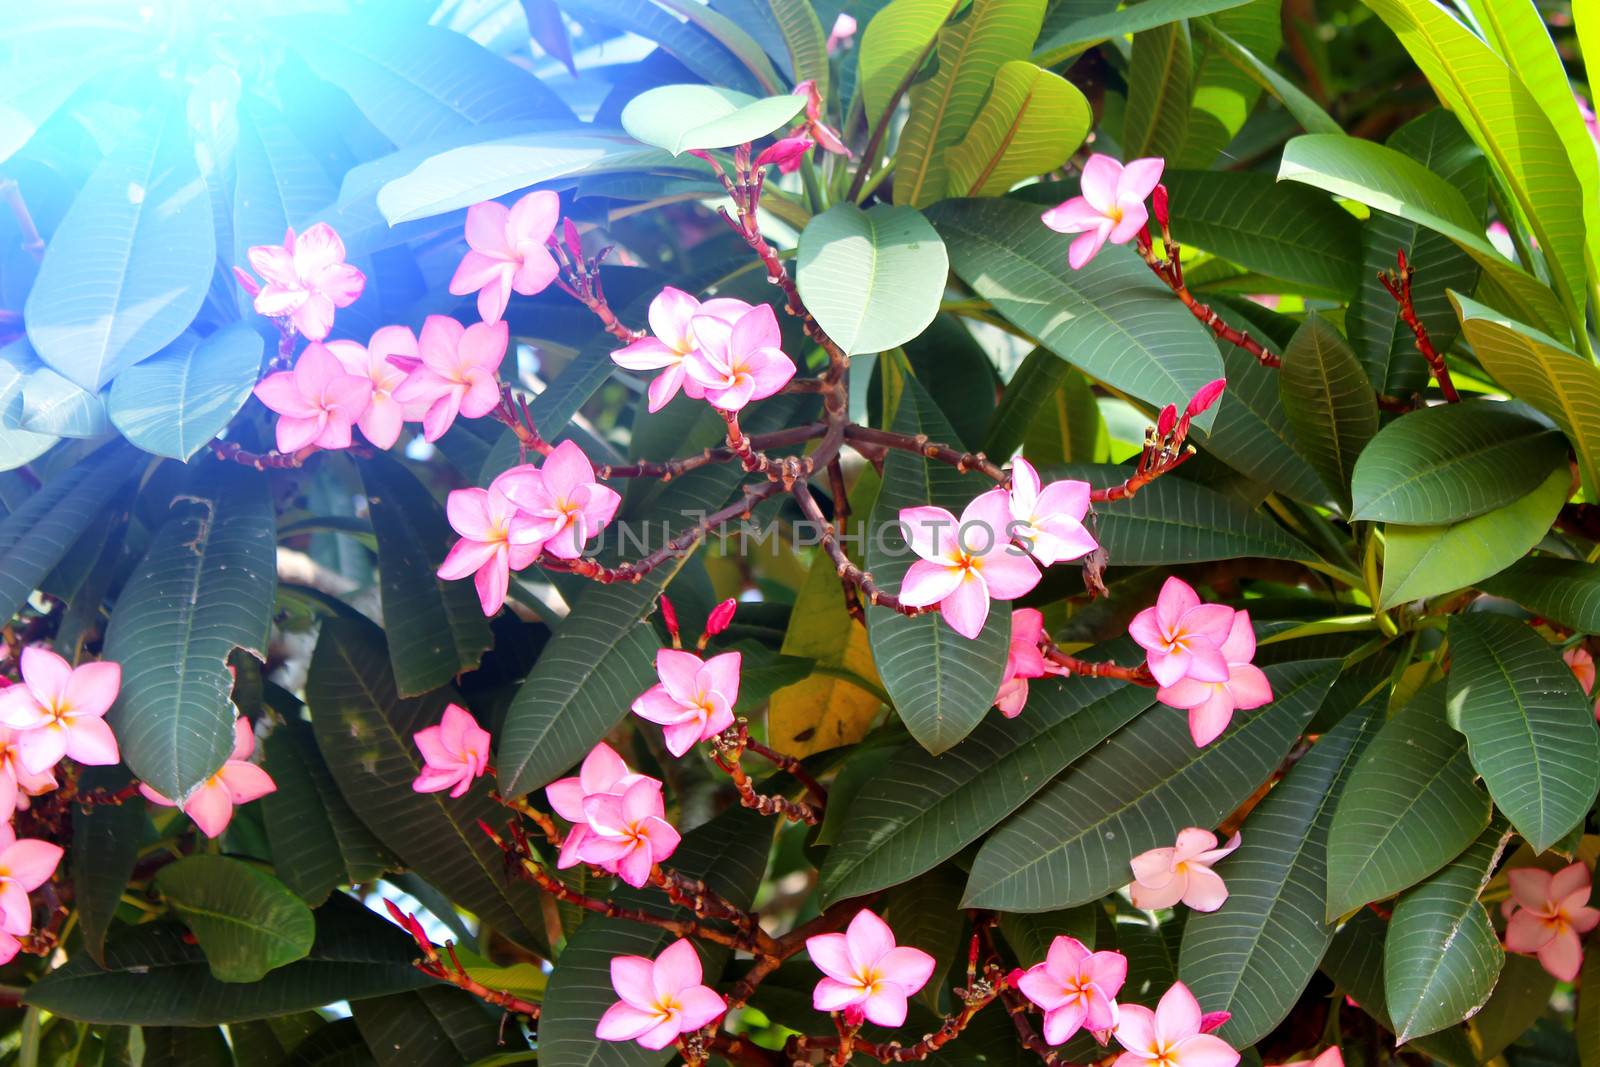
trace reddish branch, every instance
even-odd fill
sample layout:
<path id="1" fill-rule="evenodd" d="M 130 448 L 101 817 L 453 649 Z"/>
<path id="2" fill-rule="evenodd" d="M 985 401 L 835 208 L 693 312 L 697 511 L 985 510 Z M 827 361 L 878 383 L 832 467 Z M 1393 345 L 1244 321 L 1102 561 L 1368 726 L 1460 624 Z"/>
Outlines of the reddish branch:
<path id="1" fill-rule="evenodd" d="M 254 452 L 233 441 L 214 440 L 209 443 L 213 453 L 218 459 L 233 462 L 259 471 L 270 470 L 295 469 L 302 467 L 309 458 L 319 450 L 316 445 L 309 445 L 293 453 L 285 453 L 274 450 L 265 452 Z"/>
<path id="2" fill-rule="evenodd" d="M 562 239 L 552 235 L 548 245 L 561 270 L 555 282 L 558 287 L 588 308 L 600 321 L 604 329 L 624 345 L 647 336 L 644 331 L 632 329 L 621 323 L 610 307 L 604 292 L 600 274 L 600 265 L 611 251 L 610 247 L 603 248 L 593 257 L 584 257 L 575 229 L 569 224 Z"/>
<path id="3" fill-rule="evenodd" d="M 1090 661 L 1077 658 L 1062 651 L 1047 639 L 1041 646 L 1041 650 L 1049 662 L 1059 668 L 1061 673 L 1087 677 L 1110 678 L 1146 687 L 1158 687 L 1157 683 L 1144 663 L 1134 667 L 1125 667 L 1114 663 Z"/>
<path id="4" fill-rule="evenodd" d="M 385 900 L 385 904 L 392 918 L 413 938 L 423 956 L 413 964 L 422 973 L 448 982 L 490 1004 L 501 1008 L 508 1012 L 537 1018 L 540 1012 L 539 1006 L 521 999 L 507 992 L 491 989 L 473 978 L 459 961 L 452 942 L 446 942 L 444 948 L 449 958 L 447 963 L 414 916 L 403 911 L 391 901 Z"/>
<path id="5" fill-rule="evenodd" d="M 509 386 L 502 383 L 499 404 L 489 415 L 510 428 L 518 439 L 520 458 L 524 463 L 530 451 L 547 456 L 552 450 L 552 446 L 542 438 L 538 431 L 528 405 L 527 399 L 513 392 Z"/>
<path id="6" fill-rule="evenodd" d="M 624 478 L 654 478 L 667 481 L 704 466 L 734 461 L 740 458 L 729 446 L 725 445 L 706 449 L 695 456 L 663 461 L 643 461 L 625 465 L 603 466 L 597 468 L 597 477 L 601 479 Z M 752 450 L 763 451 L 795 446 L 823 436 L 828 428 L 825 423 L 815 422 L 768 433 L 748 435 L 745 439 Z"/>
<path id="7" fill-rule="evenodd" d="M 772 750 L 750 738 L 746 720 L 741 718 L 730 728 L 712 739 L 712 759 L 732 778 L 742 805 L 766 815 L 777 815 L 792 821 L 814 825 L 819 821 L 826 804 L 826 792 L 795 758 Z M 742 756 L 747 749 L 755 751 L 800 781 L 812 798 L 811 802 L 795 801 L 782 796 L 772 796 L 759 793 L 742 765 Z"/>
<path id="8" fill-rule="evenodd" d="M 1397 252 L 1398 271 L 1383 271 L 1378 276 L 1381 284 L 1397 303 L 1400 317 L 1413 333 L 1417 350 L 1421 354 L 1447 402 L 1456 403 L 1461 399 L 1454 385 L 1443 357 L 1434 346 L 1425 327 L 1416 313 L 1412 292 L 1414 269 L 1409 263 L 1404 248 Z"/>

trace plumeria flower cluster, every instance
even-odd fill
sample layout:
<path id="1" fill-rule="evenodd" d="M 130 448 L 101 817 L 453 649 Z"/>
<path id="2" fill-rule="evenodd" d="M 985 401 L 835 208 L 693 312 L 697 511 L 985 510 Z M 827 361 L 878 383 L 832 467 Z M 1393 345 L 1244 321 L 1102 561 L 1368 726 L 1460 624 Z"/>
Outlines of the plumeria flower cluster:
<path id="1" fill-rule="evenodd" d="M 1122 953 L 1111 951 L 1092 951 L 1077 939 L 1063 935 L 1054 938 L 1043 961 L 1023 972 L 1014 973 L 1011 981 L 1027 999 L 1044 1012 L 1043 1036 L 1049 1045 L 1062 1045 L 1081 1029 L 1088 1029 L 1103 1046 L 1118 1025 L 1120 1008 L 1115 998 L 1126 980 L 1128 961 Z"/>
<path id="2" fill-rule="evenodd" d="M 1180 903 L 1200 912 L 1214 912 L 1226 902 L 1228 893 L 1225 883 L 1212 869 L 1214 864 L 1237 849 L 1241 843 L 1241 835 L 1237 833 L 1221 848 L 1215 834 L 1198 827 L 1191 827 L 1180 831 L 1173 846 L 1151 849 L 1133 858 L 1131 864 L 1134 879 L 1129 893 L 1135 906 L 1149 910 L 1172 907 Z"/>
<path id="3" fill-rule="evenodd" d="M 1508 875 L 1511 895 L 1501 908 L 1507 919 L 1504 941 L 1507 951 L 1536 957 L 1545 970 L 1561 981 L 1575 981 L 1582 967 L 1583 953 L 1581 937 L 1600 923 L 1600 910 L 1589 906 L 1591 891 L 1591 872 L 1585 864 L 1578 861 L 1555 873 L 1531 867 L 1512 869 Z"/>
<path id="4" fill-rule="evenodd" d="M 248 719 L 240 715 L 233 723 L 234 744 L 225 763 L 180 804 L 164 796 L 146 784 L 140 785 L 140 791 L 148 800 L 161 806 L 180 807 L 208 837 L 215 838 L 221 835 L 231 820 L 235 807 L 257 799 L 276 790 L 276 784 L 267 772 L 252 761 L 256 742 L 254 731 Z"/>
<path id="5" fill-rule="evenodd" d="M 781 333 L 771 305 L 751 305 L 733 298 L 716 298 L 703 301 L 668 285 L 652 300 L 648 312 L 651 333 L 612 354 L 617 365 L 635 371 L 662 371 L 648 386 L 648 411 L 657 412 L 681 390 L 692 399 L 703 399 L 722 411 L 737 412 L 752 401 L 769 397 L 780 391 L 796 374 L 795 364 L 781 349 Z"/>
<path id="6" fill-rule="evenodd" d="M 671 855 L 678 845 L 681 837 L 665 816 L 662 781 L 630 771 L 624 760 L 602 741 L 586 757 L 577 776 L 552 782 L 544 792 L 554 811 L 573 826 L 563 841 L 557 867 L 566 868 L 583 862 L 604 869 L 636 888 L 647 884 L 654 866 Z"/>
<path id="7" fill-rule="evenodd" d="M 505 602 L 511 573 L 528 567 L 543 553 L 558 559 L 574 559 L 611 522 L 622 499 L 616 491 L 598 483 L 591 462 L 577 445 L 567 440 L 556 446 L 540 465 L 522 464 L 498 475 L 487 488 L 471 488 L 452 491 L 446 501 L 446 516 L 459 539 L 436 572 L 440 578 L 453 580 L 473 576 L 484 615 L 494 615 Z"/>

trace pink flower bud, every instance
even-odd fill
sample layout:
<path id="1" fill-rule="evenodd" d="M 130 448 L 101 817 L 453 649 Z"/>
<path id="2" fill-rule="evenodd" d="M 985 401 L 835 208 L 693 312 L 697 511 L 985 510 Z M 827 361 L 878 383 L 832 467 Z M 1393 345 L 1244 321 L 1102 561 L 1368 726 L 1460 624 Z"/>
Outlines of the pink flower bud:
<path id="1" fill-rule="evenodd" d="M 1200 1033 L 1205 1034 L 1212 1033 L 1228 1022 L 1231 1017 L 1231 1012 L 1225 1011 L 1204 1013 L 1200 1021 Z"/>
<path id="2" fill-rule="evenodd" d="M 756 158 L 755 166 L 777 165 L 782 174 L 792 173 L 799 168 L 807 153 L 813 146 L 813 142 L 802 134 L 783 138 L 761 152 Z"/>
<path id="3" fill-rule="evenodd" d="M 1191 418 L 1203 412 L 1212 406 L 1222 394 L 1226 385 L 1226 378 L 1218 378 L 1200 388 L 1188 404 L 1186 411 L 1186 415 Z"/>
<path id="4" fill-rule="evenodd" d="M 664 593 L 660 598 L 660 609 L 664 625 L 675 644 L 680 640 L 680 629 L 674 606 Z"/>
<path id="5" fill-rule="evenodd" d="M 233 272 L 241 287 L 253 298 L 259 294 L 261 287 L 259 282 L 239 267 L 235 266 Z"/>
<path id="6" fill-rule="evenodd" d="M 1158 417 L 1157 432 L 1160 436 L 1165 436 L 1171 432 L 1176 424 L 1177 414 L 1175 405 L 1170 404 L 1163 408 Z"/>
<path id="7" fill-rule="evenodd" d="M 708 617 L 705 630 L 706 636 L 714 636 L 725 631 L 732 620 L 738 607 L 738 602 L 732 598 L 728 598 L 717 605 L 711 612 Z"/>
<path id="8" fill-rule="evenodd" d="M 1157 184 L 1152 191 L 1152 204 L 1154 217 L 1158 225 L 1164 230 L 1169 226 L 1169 209 L 1168 192 L 1163 184 Z"/>
<path id="9" fill-rule="evenodd" d="M 564 241 L 569 253 L 577 260 L 582 260 L 583 256 L 582 245 L 577 228 L 570 218 L 562 219 Z"/>
<path id="10" fill-rule="evenodd" d="M 863 1026 L 865 1022 L 865 1011 L 859 1004 L 851 1004 L 844 1009 L 843 1014 L 845 1024 L 853 1029 Z"/>

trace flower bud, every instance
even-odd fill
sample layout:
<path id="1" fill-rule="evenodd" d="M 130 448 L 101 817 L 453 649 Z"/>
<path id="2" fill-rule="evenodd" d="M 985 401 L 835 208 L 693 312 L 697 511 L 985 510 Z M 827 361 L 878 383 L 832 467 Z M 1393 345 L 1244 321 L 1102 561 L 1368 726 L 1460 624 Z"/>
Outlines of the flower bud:
<path id="1" fill-rule="evenodd" d="M 755 166 L 777 165 L 782 174 L 792 173 L 799 168 L 806 154 L 813 146 L 814 142 L 802 135 L 782 138 L 761 152 L 755 160 Z"/>
<path id="2" fill-rule="evenodd" d="M 705 629 L 706 636 L 714 636 L 726 630 L 734 617 L 738 604 L 735 599 L 729 598 L 718 604 L 711 612 L 708 617 Z"/>
<path id="3" fill-rule="evenodd" d="M 235 265 L 233 272 L 241 287 L 253 298 L 259 294 L 261 286 L 257 280 L 240 268 Z"/>
<path id="4" fill-rule="evenodd" d="M 583 258 L 582 244 L 577 228 L 570 218 L 563 218 L 563 234 L 566 247 L 574 259 L 581 262 Z"/>
<path id="5" fill-rule="evenodd" d="M 673 641 L 675 646 L 680 642 L 680 631 L 675 609 L 668 597 L 664 593 L 660 598 L 660 609 L 664 625 Z"/>
<path id="6" fill-rule="evenodd" d="M 1168 193 L 1164 185 L 1157 183 L 1152 192 L 1152 207 L 1154 217 L 1159 227 L 1164 231 L 1169 227 L 1169 210 Z"/>
<path id="7" fill-rule="evenodd" d="M 1177 417 L 1177 411 L 1175 405 L 1170 404 L 1162 409 L 1158 417 L 1157 428 L 1158 435 L 1164 437 L 1172 431 L 1176 423 Z"/>
<path id="8" fill-rule="evenodd" d="M 1213 1032 L 1229 1021 L 1232 1012 L 1224 1011 L 1204 1013 L 1200 1021 L 1199 1032 L 1203 1034 L 1208 1034 Z"/>
<path id="9" fill-rule="evenodd" d="M 1212 406 L 1221 395 L 1225 388 L 1226 378 L 1219 378 L 1201 387 L 1190 401 L 1186 410 L 1186 415 L 1191 418 L 1203 412 Z"/>

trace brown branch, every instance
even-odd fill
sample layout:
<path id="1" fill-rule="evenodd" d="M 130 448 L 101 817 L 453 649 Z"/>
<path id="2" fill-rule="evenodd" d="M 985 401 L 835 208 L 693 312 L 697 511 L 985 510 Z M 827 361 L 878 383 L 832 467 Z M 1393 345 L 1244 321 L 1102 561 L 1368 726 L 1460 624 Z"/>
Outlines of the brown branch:
<path id="1" fill-rule="evenodd" d="M 274 450 L 260 453 L 247 450 L 239 443 L 231 441 L 213 440 L 210 444 L 213 454 L 220 460 L 237 463 L 259 471 L 272 470 L 295 469 L 302 467 L 310 457 L 320 450 L 314 445 L 309 445 L 293 453 L 284 453 Z"/>
<path id="2" fill-rule="evenodd" d="M 584 257 L 574 237 L 572 248 L 560 238 L 552 234 L 547 244 L 557 262 L 560 272 L 556 280 L 557 286 L 589 309 L 600 321 L 603 328 L 620 342 L 628 344 L 647 336 L 645 331 L 629 328 L 619 320 L 611 308 L 604 293 L 599 267 L 610 251 L 610 247 L 603 248 L 593 258 Z"/>
<path id="3" fill-rule="evenodd" d="M 835 523 L 838 530 L 848 533 L 850 524 L 849 500 L 841 462 L 836 456 L 827 466 L 830 493 L 833 498 Z M 865 611 L 857 586 L 848 582 L 841 582 L 846 612 L 857 622 L 865 625 Z"/>
<path id="4" fill-rule="evenodd" d="M 742 764 L 743 751 L 755 744 L 749 737 L 746 720 L 740 718 L 734 725 L 712 739 L 712 755 L 714 762 L 731 776 L 743 806 L 757 811 L 764 815 L 777 815 L 792 821 L 815 825 L 819 822 L 826 798 L 819 784 L 799 767 L 798 761 L 761 746 L 761 754 L 786 770 L 799 769 L 808 790 L 819 799 L 815 805 L 778 796 L 759 794 Z"/>
<path id="5" fill-rule="evenodd" d="M 489 415 L 510 428 L 518 439 L 520 456 L 518 461 L 525 462 L 530 451 L 549 456 L 553 448 L 538 432 L 526 399 L 514 393 L 508 384 L 502 382 L 499 403 Z"/>
<path id="6" fill-rule="evenodd" d="M 603 480 L 615 478 L 653 478 L 669 481 L 691 471 L 708 465 L 735 461 L 739 458 L 727 445 L 711 447 L 694 456 L 662 461 L 642 461 L 625 465 L 605 465 L 596 469 L 597 477 Z M 746 439 L 753 449 L 762 451 L 795 446 L 822 436 L 827 430 L 826 423 L 814 422 L 769 433 L 748 435 Z"/>
<path id="7" fill-rule="evenodd" d="M 913 616 L 931 610 L 905 605 L 895 596 L 881 590 L 870 573 L 859 567 L 850 560 L 839 540 L 837 530 L 824 516 L 807 483 L 798 480 L 790 490 L 806 519 L 815 525 L 819 533 L 819 543 L 835 564 L 836 573 L 842 582 L 857 589 L 868 605 L 884 607 L 904 615 Z"/>
<path id="8" fill-rule="evenodd" d="M 960 472 L 977 471 L 1002 486 L 1010 486 L 1010 474 L 981 452 L 965 452 L 931 441 L 925 434 L 911 435 L 852 424 L 846 427 L 845 436 L 847 442 L 873 445 L 917 453 L 925 457 L 954 467 Z"/>
<path id="9" fill-rule="evenodd" d="M 412 964 L 424 974 L 449 982 L 468 993 L 508 1012 L 537 1018 L 540 1013 L 540 1006 L 521 999 L 507 992 L 492 989 L 473 979 L 460 962 L 455 953 L 453 943 L 447 941 L 444 946 L 450 960 L 447 964 L 415 917 L 403 911 L 391 901 L 384 900 L 391 917 L 413 938 L 423 956 Z"/>
<path id="10" fill-rule="evenodd" d="M 1383 271 L 1378 274 L 1379 281 L 1397 303 L 1400 317 L 1413 333 L 1417 350 L 1421 354 L 1447 402 L 1457 403 L 1461 398 L 1454 385 L 1443 357 L 1434 346 L 1425 327 L 1416 313 L 1412 292 L 1414 269 L 1409 263 L 1404 249 L 1400 249 L 1397 254 L 1398 271 Z"/>
<path id="11" fill-rule="evenodd" d="M 806 940 L 818 934 L 841 931 L 860 909 L 869 905 L 876 894 L 865 896 L 838 902 L 814 918 L 775 940 L 770 948 L 757 957 L 753 965 L 733 987 L 727 998 L 730 1009 L 745 1005 L 762 982 L 780 967 L 785 961 L 804 949 Z"/>
<path id="12" fill-rule="evenodd" d="M 1040 648 L 1047 660 L 1060 669 L 1060 673 L 1090 677 L 1110 678 L 1129 682 L 1136 685 L 1154 688 L 1159 686 L 1145 664 L 1127 667 L 1113 663 L 1082 660 L 1060 650 L 1053 642 L 1046 638 Z"/>

